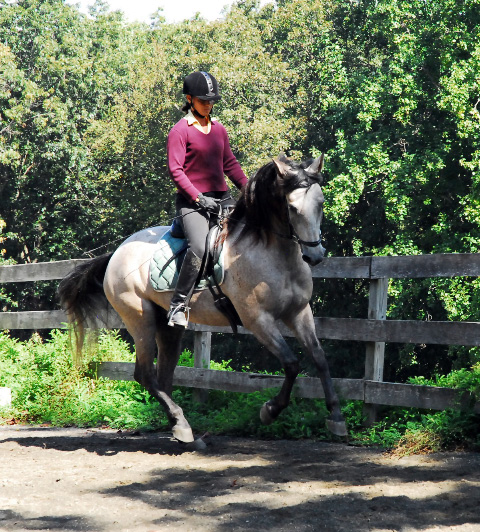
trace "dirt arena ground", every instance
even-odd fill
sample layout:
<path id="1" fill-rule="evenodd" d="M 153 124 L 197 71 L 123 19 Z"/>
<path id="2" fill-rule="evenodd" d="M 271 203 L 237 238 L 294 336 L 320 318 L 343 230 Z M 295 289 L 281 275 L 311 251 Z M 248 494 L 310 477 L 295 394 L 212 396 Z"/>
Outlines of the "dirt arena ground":
<path id="1" fill-rule="evenodd" d="M 382 532 L 386 531 L 463 532 L 480 531 L 480 454 L 452 453 L 396 458 L 377 450 L 354 447 L 343 444 L 306 441 L 262 441 L 241 438 L 209 437 L 206 451 L 192 451 L 181 447 L 166 434 L 117 432 L 112 430 L 15 426 L 0 427 L 0 531 L 131 531 L 156 532 L 169 530 L 203 532 L 225 532 L 250 530 L 283 532 L 302 531 Z"/>

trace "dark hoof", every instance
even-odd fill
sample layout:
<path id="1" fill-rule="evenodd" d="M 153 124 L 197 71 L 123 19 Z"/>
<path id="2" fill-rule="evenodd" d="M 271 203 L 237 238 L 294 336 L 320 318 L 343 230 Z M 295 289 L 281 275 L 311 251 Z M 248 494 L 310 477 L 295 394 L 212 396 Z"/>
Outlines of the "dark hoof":
<path id="1" fill-rule="evenodd" d="M 326 423 L 327 429 L 335 435 L 338 436 L 347 436 L 348 432 L 346 426 L 345 421 L 335 421 L 328 419 L 327 419 Z"/>

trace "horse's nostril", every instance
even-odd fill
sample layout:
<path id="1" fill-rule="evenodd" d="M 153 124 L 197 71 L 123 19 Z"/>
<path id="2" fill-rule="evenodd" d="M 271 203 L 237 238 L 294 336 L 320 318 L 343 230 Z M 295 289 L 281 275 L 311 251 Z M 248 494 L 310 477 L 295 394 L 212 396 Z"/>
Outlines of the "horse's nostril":
<path id="1" fill-rule="evenodd" d="M 307 264 L 311 266 L 315 266 L 323 261 L 323 257 L 319 257 L 314 260 L 312 260 L 312 258 L 306 255 L 302 254 L 302 258 Z"/>

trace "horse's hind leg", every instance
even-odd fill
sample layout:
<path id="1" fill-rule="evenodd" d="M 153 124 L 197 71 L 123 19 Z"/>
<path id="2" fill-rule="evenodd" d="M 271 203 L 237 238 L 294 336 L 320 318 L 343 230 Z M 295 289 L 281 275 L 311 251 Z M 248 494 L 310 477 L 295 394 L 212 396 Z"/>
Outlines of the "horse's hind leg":
<path id="1" fill-rule="evenodd" d="M 347 436 L 347 431 L 345 422 L 341 413 L 339 400 L 334 388 L 325 354 L 316 335 L 313 317 L 310 306 L 307 306 L 303 311 L 299 313 L 292 319 L 285 322 L 294 332 L 297 339 L 311 356 L 319 372 L 325 395 L 326 406 L 330 413 L 327 423 L 327 428 L 334 434 L 340 436 Z"/>
<path id="2" fill-rule="evenodd" d="M 181 345 L 184 329 L 175 327 L 168 326 L 167 311 L 157 306 L 157 327 L 156 332 L 157 354 L 157 381 L 160 389 L 164 391 L 170 398 L 172 394 L 174 372 L 178 362 L 181 352 Z M 174 437 L 180 441 L 189 443 L 193 441 L 193 436 L 191 428 L 182 414 L 183 419 L 177 417 L 172 429 Z M 197 438 L 189 449 L 196 450 L 202 450 L 206 448 L 206 445 L 202 438 Z"/>
<path id="3" fill-rule="evenodd" d="M 167 325 L 167 311 L 158 307 L 157 310 L 156 334 L 157 354 L 157 380 L 159 388 L 170 397 L 172 393 L 174 372 L 179 360 L 181 349 L 181 343 L 184 331 L 182 328 L 172 327 Z M 191 428 L 182 413 L 182 418 L 177 417 L 174 422 L 172 429 L 174 437 L 183 442 L 189 442 L 193 441 L 193 436 Z"/>
<path id="4" fill-rule="evenodd" d="M 162 322 L 162 318 L 159 314 L 159 310 L 153 303 L 143 300 L 141 312 L 124 314 L 122 318 L 135 343 L 136 355 L 134 378 L 154 397 L 158 400 L 163 407 L 171 424 L 174 437 L 180 441 L 186 443 L 194 441 L 192 430 L 184 416 L 181 407 L 176 404 L 171 397 L 173 374 L 178 358 L 175 351 L 167 354 L 163 348 L 162 353 L 158 355 L 157 360 L 159 369 L 155 370 L 153 362 L 157 352 L 157 343 L 159 336 L 157 325 Z M 173 341 L 179 343 L 180 339 Z"/>

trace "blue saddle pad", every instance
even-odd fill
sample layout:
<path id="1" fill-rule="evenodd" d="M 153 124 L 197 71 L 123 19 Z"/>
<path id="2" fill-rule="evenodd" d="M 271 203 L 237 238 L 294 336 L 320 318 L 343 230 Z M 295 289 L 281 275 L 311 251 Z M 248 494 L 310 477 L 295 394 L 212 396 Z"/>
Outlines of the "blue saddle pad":
<path id="1" fill-rule="evenodd" d="M 178 276 L 183 260 L 187 246 L 186 240 L 182 238 L 177 238 L 173 237 L 169 229 L 160 239 L 157 244 L 157 247 L 150 262 L 150 281 L 155 291 L 173 291 L 177 285 Z M 214 274 L 217 284 L 221 285 L 224 278 L 224 268 L 223 251 L 222 251 L 214 268 Z M 202 290 L 207 288 L 207 280 L 203 279 L 196 285 L 196 290 Z"/>

